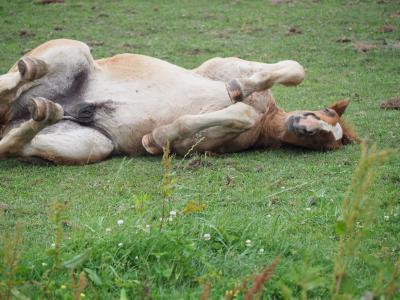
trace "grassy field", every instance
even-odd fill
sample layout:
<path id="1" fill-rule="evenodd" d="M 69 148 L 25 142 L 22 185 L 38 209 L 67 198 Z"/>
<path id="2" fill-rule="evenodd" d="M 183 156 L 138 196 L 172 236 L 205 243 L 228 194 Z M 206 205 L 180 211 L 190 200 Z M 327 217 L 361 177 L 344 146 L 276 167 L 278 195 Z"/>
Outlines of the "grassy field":
<path id="1" fill-rule="evenodd" d="M 339 221 L 343 200 L 360 156 L 360 145 L 351 145 L 334 152 L 313 152 L 291 148 L 231 154 L 219 157 L 197 156 L 182 160 L 181 156 L 173 159 L 170 172 L 176 181 L 166 204 L 166 213 L 176 210 L 176 217 L 160 226 L 163 201 L 163 168 L 160 157 L 116 158 L 97 164 L 82 167 L 60 166 L 33 166 L 13 159 L 0 162 L 0 204 L 7 209 L 0 216 L 1 249 L 0 290 L 5 298 L 9 287 L 15 299 L 78 299 L 199 299 L 206 285 L 210 282 L 210 299 L 230 298 L 229 291 L 239 289 L 238 298 L 243 299 L 243 281 L 252 286 L 253 277 L 280 255 L 281 260 L 259 296 L 263 299 L 328 299 L 333 297 L 335 254 L 343 234 Z M 307 74 L 305 82 L 297 88 L 274 87 L 275 98 L 284 109 L 320 109 L 339 99 L 348 98 L 353 100 L 345 115 L 361 137 L 377 144 L 378 149 L 398 149 L 400 144 L 400 111 L 379 110 L 380 101 L 400 95 L 400 1 L 295 1 L 67 1 L 63 4 L 38 5 L 26 0 L 0 0 L 0 72 L 4 73 L 28 50 L 49 39 L 68 38 L 82 40 L 90 45 L 95 59 L 125 52 L 134 52 L 157 57 L 191 69 L 209 58 L 217 56 L 238 56 L 245 59 L 269 62 L 292 58 L 305 66 Z M 390 288 L 400 281 L 395 269 L 400 255 L 400 158 L 394 154 L 384 166 L 375 169 L 376 180 L 369 190 L 370 207 L 355 220 L 356 239 L 340 293 L 343 299 L 358 299 L 368 291 L 381 299 L 400 299 L 399 288 Z M 74 286 L 80 272 L 84 272 L 88 283 L 83 278 Z M 21 240 L 12 247 L 19 230 Z M 12 261 L 19 256 L 15 269 Z"/>

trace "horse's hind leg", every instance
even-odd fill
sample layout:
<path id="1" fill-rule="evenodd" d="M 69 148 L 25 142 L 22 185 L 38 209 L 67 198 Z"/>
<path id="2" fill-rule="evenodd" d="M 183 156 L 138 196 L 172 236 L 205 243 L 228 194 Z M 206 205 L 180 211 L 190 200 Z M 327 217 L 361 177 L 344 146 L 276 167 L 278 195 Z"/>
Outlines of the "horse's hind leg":
<path id="1" fill-rule="evenodd" d="M 71 97 L 72 93 L 76 96 L 81 94 L 87 78 L 94 68 L 94 62 L 88 46 L 82 42 L 62 39 L 49 41 L 35 48 L 22 58 L 12 67 L 8 73 L 0 76 L 0 105 L 11 104 L 14 102 L 18 102 L 19 107 L 24 106 L 33 97 L 45 97 L 63 105 L 65 101 L 72 101 L 78 97 Z"/>
<path id="2" fill-rule="evenodd" d="M 55 123 L 62 119 L 64 113 L 61 106 L 49 100 L 42 98 L 37 98 L 32 100 L 29 108 L 31 113 L 32 119 L 29 120 L 23 123 L 18 127 L 11 130 L 0 140 L 0 158 L 6 158 L 10 156 L 19 156 L 24 146 L 32 140 L 36 135 L 40 131 L 46 127 Z"/>
<path id="3" fill-rule="evenodd" d="M 197 73 L 215 80 L 227 82 L 227 86 L 231 97 L 234 101 L 239 101 L 253 93 L 269 89 L 275 84 L 282 84 L 288 86 L 297 85 L 303 81 L 304 77 L 304 70 L 302 66 L 295 61 L 287 60 L 272 64 L 268 64 L 244 60 L 231 57 L 233 58 L 215 58 L 207 61 L 193 71 Z"/>
<path id="4" fill-rule="evenodd" d="M 25 56 L 18 61 L 16 65 L 10 71 L 10 72 L 0 76 L 0 104 L 9 104 L 16 99 L 16 95 L 17 89 L 26 83 L 33 81 L 42 77 L 48 72 L 48 68 L 46 63 L 42 60 L 31 56 Z"/>
<path id="5" fill-rule="evenodd" d="M 68 121 L 63 121 L 55 124 L 44 129 L 33 138 L 31 142 L 25 145 L 21 153 L 21 157 L 28 158 L 37 157 L 57 164 L 80 165 L 97 162 L 106 159 L 112 152 L 114 148 L 112 141 L 99 131 L 88 126 L 83 126 L 74 122 Z"/>

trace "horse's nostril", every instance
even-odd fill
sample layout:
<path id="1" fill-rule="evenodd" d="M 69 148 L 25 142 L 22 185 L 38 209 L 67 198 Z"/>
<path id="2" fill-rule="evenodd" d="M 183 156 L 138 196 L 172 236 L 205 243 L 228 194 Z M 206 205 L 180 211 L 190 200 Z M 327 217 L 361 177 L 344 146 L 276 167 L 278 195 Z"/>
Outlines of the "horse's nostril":
<path id="1" fill-rule="evenodd" d="M 299 135 L 307 136 L 314 135 L 316 132 L 316 130 L 310 130 L 308 129 L 304 126 L 297 125 L 297 126 L 293 127 L 295 128 L 295 132 Z"/>
<path id="2" fill-rule="evenodd" d="M 314 130 L 306 130 L 306 134 L 309 135 L 313 135 L 318 131 Z"/>
<path id="3" fill-rule="evenodd" d="M 299 122 L 301 118 L 300 116 L 294 116 L 293 119 L 294 124 L 295 123 L 299 123 Z"/>
<path id="4" fill-rule="evenodd" d="M 307 131 L 305 127 L 303 126 L 295 126 L 295 130 L 297 134 L 301 135 L 305 135 Z"/>

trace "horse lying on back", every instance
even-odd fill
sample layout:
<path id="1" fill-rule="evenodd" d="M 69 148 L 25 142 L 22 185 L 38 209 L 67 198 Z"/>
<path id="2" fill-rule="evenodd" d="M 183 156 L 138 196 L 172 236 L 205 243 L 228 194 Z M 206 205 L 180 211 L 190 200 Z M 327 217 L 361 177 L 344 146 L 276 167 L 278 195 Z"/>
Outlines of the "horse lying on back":
<path id="1" fill-rule="evenodd" d="M 59 164 L 85 164 L 103 160 L 114 154 L 134 156 L 148 154 L 159 155 L 168 141 L 173 152 L 184 154 L 195 145 L 195 151 L 208 151 L 224 153 L 255 148 L 277 147 L 287 144 L 313 149 L 332 150 L 357 139 L 356 135 L 344 125 L 341 117 L 349 102 L 341 101 L 323 110 L 285 112 L 276 105 L 270 90 L 275 83 L 290 86 L 300 84 L 304 78 L 303 66 L 294 61 L 283 61 L 273 64 L 269 64 L 247 61 L 236 58 L 212 58 L 193 70 L 188 70 L 154 58 L 133 54 L 124 54 L 94 61 L 86 44 L 71 40 L 53 40 L 40 45 L 18 61 L 8 73 L 0 76 L 0 158 L 15 157 L 36 157 Z"/>

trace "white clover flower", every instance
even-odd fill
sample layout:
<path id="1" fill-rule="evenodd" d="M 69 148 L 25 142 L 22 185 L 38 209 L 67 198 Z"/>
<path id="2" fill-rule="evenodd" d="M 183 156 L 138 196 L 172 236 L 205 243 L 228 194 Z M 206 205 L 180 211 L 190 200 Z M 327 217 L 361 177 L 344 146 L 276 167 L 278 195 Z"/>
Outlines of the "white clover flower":
<path id="1" fill-rule="evenodd" d="M 263 249 L 265 248 L 260 248 L 259 250 L 259 254 L 263 254 L 265 250 Z"/>
<path id="2" fill-rule="evenodd" d="M 124 220 L 121 219 L 117 221 L 118 226 L 119 225 L 123 225 L 124 224 Z"/>
<path id="3" fill-rule="evenodd" d="M 151 228 L 151 225 L 147 224 L 146 223 L 145 230 L 146 232 L 150 232 Z"/>
<path id="4" fill-rule="evenodd" d="M 110 233 L 112 231 L 111 228 L 107 228 L 104 230 L 108 233 Z"/>
<path id="5" fill-rule="evenodd" d="M 312 210 L 310 209 L 312 208 L 308 207 L 306 208 L 305 209 L 305 210 L 310 211 Z"/>
<path id="6" fill-rule="evenodd" d="M 203 238 L 205 241 L 209 241 L 211 239 L 211 235 L 209 233 L 205 233 L 203 236 Z"/>
<path id="7" fill-rule="evenodd" d="M 52 243 L 51 246 L 53 248 L 55 248 L 56 244 L 55 246 L 55 243 Z"/>
<path id="8" fill-rule="evenodd" d="M 118 242 L 118 247 L 122 247 L 123 245 L 123 243 L 121 241 L 119 244 Z"/>
<path id="9" fill-rule="evenodd" d="M 389 220 L 389 215 L 384 215 L 384 220 L 387 221 Z"/>
<path id="10" fill-rule="evenodd" d="M 43 262 L 42 263 L 43 268 L 44 267 L 48 265 L 47 263 Z"/>
<path id="11" fill-rule="evenodd" d="M 245 243 L 246 247 L 251 247 L 252 245 L 252 241 L 250 240 L 246 240 Z"/>
<path id="12" fill-rule="evenodd" d="M 171 218 L 175 218 L 177 215 L 176 211 L 170 211 L 170 216 Z"/>
<path id="13" fill-rule="evenodd" d="M 270 218 L 271 218 L 271 214 L 268 214 L 267 217 Z"/>

